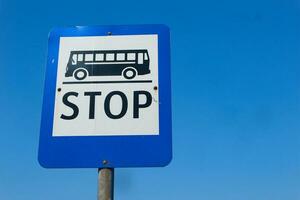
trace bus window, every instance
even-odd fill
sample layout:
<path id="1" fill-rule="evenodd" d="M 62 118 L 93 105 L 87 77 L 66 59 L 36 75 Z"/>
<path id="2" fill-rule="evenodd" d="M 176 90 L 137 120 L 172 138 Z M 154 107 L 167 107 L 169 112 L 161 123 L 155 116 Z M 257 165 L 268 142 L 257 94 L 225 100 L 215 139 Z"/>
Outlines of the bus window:
<path id="1" fill-rule="evenodd" d="M 85 61 L 93 61 L 94 58 L 92 57 L 94 57 L 93 54 L 85 54 Z"/>
<path id="2" fill-rule="evenodd" d="M 107 53 L 106 56 L 106 61 L 114 61 L 115 57 L 114 53 Z"/>
<path id="3" fill-rule="evenodd" d="M 117 61 L 121 61 L 125 60 L 125 53 L 117 53 Z"/>
<path id="4" fill-rule="evenodd" d="M 143 64 L 143 60 L 144 62 L 143 58 L 144 59 L 143 57 L 143 53 L 138 53 L 138 64 Z"/>
<path id="5" fill-rule="evenodd" d="M 76 65 L 77 63 L 77 54 L 73 54 L 72 59 L 72 65 Z"/>
<path id="6" fill-rule="evenodd" d="M 95 59 L 97 61 L 103 61 L 104 59 L 104 54 L 96 54 Z"/>
<path id="7" fill-rule="evenodd" d="M 127 60 L 135 60 L 136 58 L 136 57 L 135 53 L 128 53 L 127 56 Z"/>
<path id="8" fill-rule="evenodd" d="M 83 61 L 83 54 L 78 54 L 78 61 Z"/>
<path id="9" fill-rule="evenodd" d="M 148 60 L 148 56 L 147 53 L 144 53 L 144 59 L 147 60 Z"/>

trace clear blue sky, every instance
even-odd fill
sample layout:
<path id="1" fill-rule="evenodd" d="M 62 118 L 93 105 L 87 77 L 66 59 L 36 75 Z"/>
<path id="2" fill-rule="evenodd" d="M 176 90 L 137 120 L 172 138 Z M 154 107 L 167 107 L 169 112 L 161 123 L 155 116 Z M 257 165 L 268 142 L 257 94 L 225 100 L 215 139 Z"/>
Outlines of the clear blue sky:
<path id="1" fill-rule="evenodd" d="M 171 28 L 172 46 L 173 118 L 174 158 L 170 166 L 164 168 L 116 169 L 116 199 L 124 200 L 171 199 L 238 200 L 293 200 L 300 199 L 300 33 L 300 2 L 296 0 L 250 0 L 172 1 L 152 0 L 147 2 L 138 0 L 92 1 L 32 1 L 0 0 L 0 126 L 0 200 L 11 200 L 96 199 L 97 171 L 92 169 L 63 169 L 49 170 L 41 168 L 37 161 L 37 154 L 48 31 L 55 26 L 165 23 Z"/>

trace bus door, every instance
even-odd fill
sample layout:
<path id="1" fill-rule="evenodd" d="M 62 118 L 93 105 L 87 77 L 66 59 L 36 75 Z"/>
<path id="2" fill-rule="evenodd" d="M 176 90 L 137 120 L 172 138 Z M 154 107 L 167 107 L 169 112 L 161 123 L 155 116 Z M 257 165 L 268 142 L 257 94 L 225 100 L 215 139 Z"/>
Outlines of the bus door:
<path id="1" fill-rule="evenodd" d="M 145 53 L 138 53 L 138 64 L 143 64 L 144 59 L 143 54 Z"/>

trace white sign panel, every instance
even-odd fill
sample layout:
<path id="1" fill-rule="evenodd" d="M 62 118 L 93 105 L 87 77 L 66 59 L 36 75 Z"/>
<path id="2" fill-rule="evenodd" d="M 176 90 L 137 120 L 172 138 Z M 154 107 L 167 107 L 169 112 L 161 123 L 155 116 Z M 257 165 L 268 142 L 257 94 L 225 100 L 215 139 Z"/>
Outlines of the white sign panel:
<path id="1" fill-rule="evenodd" d="M 60 39 L 56 86 L 53 130 L 52 136 L 111 136 L 134 135 L 159 135 L 159 123 L 158 68 L 158 40 L 157 35 L 130 35 L 114 36 L 109 36 L 62 37 Z"/>

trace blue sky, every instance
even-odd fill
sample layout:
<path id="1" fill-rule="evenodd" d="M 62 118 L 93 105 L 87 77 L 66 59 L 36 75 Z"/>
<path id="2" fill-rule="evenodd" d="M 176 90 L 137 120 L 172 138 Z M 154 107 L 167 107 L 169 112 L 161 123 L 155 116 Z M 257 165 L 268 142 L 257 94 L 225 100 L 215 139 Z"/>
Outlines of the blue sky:
<path id="1" fill-rule="evenodd" d="M 173 118 L 174 157 L 170 166 L 162 168 L 116 169 L 115 192 L 116 199 L 129 200 L 166 199 L 247 200 L 294 200 L 300 198 L 300 79 L 300 2 L 295 0 L 205 1 L 129 1 L 30 1 L 0 0 L 0 103 L 1 107 L 0 118 L 0 199 L 11 200 L 96 199 L 97 169 L 61 169 L 51 170 L 41 168 L 37 161 L 37 155 L 48 32 L 54 26 L 88 25 L 147 24 L 160 23 L 167 24 L 171 30 Z"/>

